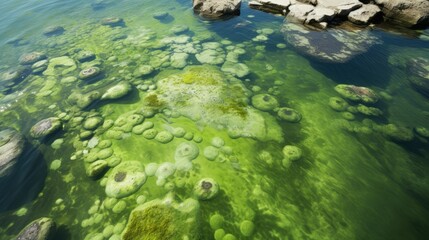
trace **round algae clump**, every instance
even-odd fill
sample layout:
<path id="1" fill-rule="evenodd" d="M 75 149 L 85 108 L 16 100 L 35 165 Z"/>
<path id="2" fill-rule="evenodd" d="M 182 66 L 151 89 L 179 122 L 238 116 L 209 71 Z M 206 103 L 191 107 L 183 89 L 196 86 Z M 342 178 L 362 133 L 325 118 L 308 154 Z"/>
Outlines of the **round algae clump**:
<path id="1" fill-rule="evenodd" d="M 148 177 L 149 176 L 154 176 L 158 168 L 158 164 L 156 163 L 149 163 L 147 166 L 146 164 L 145 171 Z"/>
<path id="2" fill-rule="evenodd" d="M 155 138 L 156 135 L 157 137 L 157 130 L 155 129 L 149 129 L 143 132 L 143 137 L 145 137 L 147 139 L 151 139 Z"/>
<path id="3" fill-rule="evenodd" d="M 225 232 L 224 229 L 217 229 L 214 234 L 214 236 L 215 240 L 220 240 L 225 236 Z"/>
<path id="4" fill-rule="evenodd" d="M 114 207 L 112 209 L 113 212 L 116 213 L 120 213 L 124 211 L 126 207 L 126 202 L 122 200 L 120 200 L 120 201 L 116 203 Z"/>
<path id="5" fill-rule="evenodd" d="M 283 149 L 282 151 L 284 155 L 284 157 L 292 161 L 294 161 L 300 159 L 302 155 L 302 150 L 299 148 L 295 146 L 290 145 L 286 145 Z"/>
<path id="6" fill-rule="evenodd" d="M 170 132 L 166 131 L 162 131 L 160 132 L 155 136 L 155 140 L 156 140 L 161 143 L 167 143 L 173 140 L 174 137 Z"/>
<path id="7" fill-rule="evenodd" d="M 101 117 L 91 117 L 87 119 L 86 119 L 83 125 L 83 128 L 87 130 L 92 130 L 96 128 L 100 125 L 102 124 L 103 120 Z"/>
<path id="8" fill-rule="evenodd" d="M 217 182 L 214 179 L 210 178 L 204 178 L 197 182 L 197 183 L 194 187 L 194 194 L 201 200 L 209 200 L 215 197 L 217 194 L 219 190 L 219 186 Z"/>
<path id="9" fill-rule="evenodd" d="M 333 110 L 341 112 L 347 110 L 347 109 L 349 106 L 349 105 L 344 99 L 337 97 L 331 97 L 329 100 L 329 105 Z"/>
<path id="10" fill-rule="evenodd" d="M 142 166 L 139 161 L 126 161 L 128 162 L 123 162 L 116 166 L 108 177 L 105 191 L 107 196 L 115 198 L 120 198 L 128 196 L 134 193 L 145 183 L 146 179 L 146 175 Z"/>
<path id="11" fill-rule="evenodd" d="M 223 240 L 236 240 L 237 239 L 234 235 L 230 234 L 226 234 L 222 239 Z"/>
<path id="12" fill-rule="evenodd" d="M 240 227 L 241 234 L 244 236 L 249 237 L 253 234 L 255 226 L 253 222 L 247 220 L 243 220 L 245 221 L 241 222 Z"/>
<path id="13" fill-rule="evenodd" d="M 210 225 L 213 230 L 219 229 L 221 228 L 224 221 L 224 219 L 222 215 L 216 213 L 215 215 L 214 213 L 214 215 L 210 217 Z"/>
<path id="14" fill-rule="evenodd" d="M 273 110 L 279 106 L 279 104 L 277 100 L 272 96 L 268 94 L 258 94 L 254 96 L 253 96 L 251 100 L 252 101 L 252 105 L 257 109 L 264 111 L 269 111 Z"/>
<path id="15" fill-rule="evenodd" d="M 284 108 L 280 108 L 278 112 L 278 116 L 282 119 L 289 122 L 295 123 L 299 122 L 302 118 L 301 114 L 297 111 L 291 108 L 283 107 Z"/>
<path id="16" fill-rule="evenodd" d="M 216 148 L 212 146 L 207 146 L 204 150 L 204 155 L 208 160 L 212 161 L 216 159 L 219 154 L 219 149 Z"/>
<path id="17" fill-rule="evenodd" d="M 113 154 L 113 150 L 110 148 L 106 148 L 101 150 L 97 153 L 98 160 L 99 159 L 105 159 L 111 157 Z"/>
<path id="18" fill-rule="evenodd" d="M 225 145 L 225 143 L 223 139 L 219 137 L 214 137 L 211 142 L 212 146 L 219 148 L 220 148 Z"/>

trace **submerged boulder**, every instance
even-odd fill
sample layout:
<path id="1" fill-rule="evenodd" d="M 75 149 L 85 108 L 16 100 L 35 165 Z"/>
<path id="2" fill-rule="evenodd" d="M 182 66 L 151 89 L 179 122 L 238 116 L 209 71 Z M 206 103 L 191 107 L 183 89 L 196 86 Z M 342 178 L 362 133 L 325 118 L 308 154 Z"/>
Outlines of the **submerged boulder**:
<path id="1" fill-rule="evenodd" d="M 126 95 L 132 90 L 132 86 L 127 81 L 123 81 L 113 86 L 106 90 L 106 91 L 101 97 L 102 100 L 109 99 L 117 99 L 122 97 Z"/>
<path id="2" fill-rule="evenodd" d="M 35 220 L 29 224 L 17 235 L 16 240 L 47 240 L 51 238 L 55 230 L 55 223 L 52 219 L 43 217 L 36 220 Z"/>
<path id="3" fill-rule="evenodd" d="M 9 175 L 21 154 L 23 150 L 24 146 L 24 140 L 21 134 L 14 130 L 10 129 L 6 129 L 1 131 L 0 132 L 0 178 Z"/>
<path id="4" fill-rule="evenodd" d="M 339 63 L 347 62 L 348 61 L 355 56 L 366 52 L 372 45 L 379 43 L 379 39 L 373 35 L 367 30 L 359 30 L 349 31 L 337 28 L 323 31 L 318 31 L 310 29 L 302 25 L 292 23 L 285 21 L 280 31 L 285 35 L 285 40 L 298 50 L 303 53 L 314 57 L 323 61 Z"/>
<path id="5" fill-rule="evenodd" d="M 19 61 L 20 64 L 23 65 L 27 65 L 32 64 L 38 61 L 42 60 L 46 58 L 46 56 L 44 53 L 38 52 L 33 52 L 29 53 L 26 53 L 20 56 Z"/>
<path id="6" fill-rule="evenodd" d="M 215 19 L 229 17 L 236 15 L 239 15 L 240 12 L 241 0 L 193 0 L 193 6 L 194 12 L 198 13 L 200 16 L 211 19 Z"/>
<path id="7" fill-rule="evenodd" d="M 374 91 L 373 90 L 366 87 L 351 85 L 344 84 L 340 84 L 335 87 L 335 91 L 336 91 L 343 97 L 350 100 L 355 101 L 359 101 L 365 103 L 376 103 L 379 99 L 380 98 L 378 94 Z"/>
<path id="8" fill-rule="evenodd" d="M 146 182 L 146 175 L 142 166 L 139 161 L 126 161 L 128 162 L 123 162 L 116 166 L 113 170 L 109 175 L 107 181 L 105 191 L 107 196 L 115 198 L 122 198 L 130 195 L 138 191 L 141 186 Z"/>
<path id="9" fill-rule="evenodd" d="M 132 211 L 129 218 L 128 223 L 122 235 L 122 240 L 151 240 L 155 239 L 170 240 L 181 239 L 196 240 L 200 239 L 199 228 L 199 202 L 193 199 L 187 199 L 183 202 L 179 204 L 174 202 L 170 199 L 163 200 L 156 199 L 139 206 Z"/>
<path id="10" fill-rule="evenodd" d="M 52 118 L 47 118 L 40 121 L 35 124 L 30 130 L 30 135 L 34 138 L 42 138 L 57 131 L 58 130 L 62 127 L 62 123 L 60 119 L 55 117 L 50 117 Z"/>
<path id="11" fill-rule="evenodd" d="M 408 75 L 408 79 L 412 86 L 418 91 L 427 97 L 429 97 L 429 59 L 421 58 L 417 58 L 409 61 L 407 67 Z"/>
<path id="12" fill-rule="evenodd" d="M 269 114 L 264 113 L 253 108 L 248 105 L 250 92 L 248 91 L 240 80 L 234 78 L 228 79 L 217 67 L 206 65 L 201 66 L 188 66 L 183 71 L 169 74 L 167 73 L 158 80 L 156 90 L 145 96 L 143 101 L 146 106 L 161 110 L 164 108 L 168 108 L 181 115 L 189 118 L 199 123 L 226 130 L 233 138 L 244 137 L 255 138 L 262 141 L 272 140 L 279 141 L 283 140 L 281 128 L 273 117 Z"/>

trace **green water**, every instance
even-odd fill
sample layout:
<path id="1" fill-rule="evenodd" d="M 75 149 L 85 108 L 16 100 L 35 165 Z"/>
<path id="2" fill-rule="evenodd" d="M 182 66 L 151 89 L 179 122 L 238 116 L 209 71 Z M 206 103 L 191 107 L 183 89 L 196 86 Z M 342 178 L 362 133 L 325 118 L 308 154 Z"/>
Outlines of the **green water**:
<path id="1" fill-rule="evenodd" d="M 31 163 L 22 165 L 13 184 L 1 186 L 0 239 L 11 239 L 30 222 L 41 217 L 51 217 L 59 227 L 55 239 L 119 239 L 133 209 L 144 202 L 171 197 L 178 203 L 195 197 L 193 187 L 201 178 L 212 178 L 220 185 L 219 193 L 212 199 L 199 201 L 199 213 L 196 221 L 200 239 L 215 239 L 215 231 L 221 229 L 239 239 L 425 239 L 429 234 L 429 140 L 418 136 L 409 142 L 394 141 L 378 130 L 387 124 L 408 127 L 429 127 L 429 101 L 411 87 L 407 80 L 406 62 L 412 58 L 429 56 L 428 41 L 375 29 L 371 32 L 381 41 L 366 52 L 343 64 L 327 63 L 302 54 L 287 42 L 280 31 L 284 18 L 252 10 L 243 2 L 241 15 L 227 21 L 207 22 L 192 14 L 191 1 L 143 0 L 105 1 L 65 1 L 46 0 L 18 1 L 7 0 L 0 3 L 0 72 L 19 66 L 18 59 L 22 54 L 35 51 L 44 52 L 49 59 L 67 56 L 74 60 L 76 68 L 56 66 L 52 74 L 30 74 L 0 95 L 0 128 L 15 128 L 28 140 L 23 158 Z M 138 161 L 145 167 L 152 163 L 175 163 L 175 150 L 182 142 L 191 142 L 198 146 L 199 154 L 192 162 L 192 168 L 174 173 L 165 179 L 149 176 L 144 184 L 132 195 L 118 199 L 126 208 L 114 211 L 107 203 L 115 201 L 105 193 L 106 180 L 114 168 L 113 157 L 123 162 Z M 341 112 L 334 111 L 328 104 L 330 97 L 341 97 L 333 88 L 338 84 L 353 84 L 372 88 L 382 96 L 376 105 L 384 114 L 380 117 L 369 117 L 356 112 L 354 121 L 344 119 Z M 201 65 L 195 55 L 201 53 L 204 43 L 218 43 L 217 52 L 239 51 L 238 61 L 248 66 L 250 73 L 244 77 L 234 77 L 221 71 L 221 65 Z M 151 121 L 158 132 L 183 128 L 187 134 L 165 144 L 147 137 L 121 121 L 131 114 L 145 115 L 142 125 Z M 87 177 L 88 157 L 101 149 L 88 146 L 90 141 L 110 140 L 113 156 L 107 159 L 112 167 L 100 178 Z M 263 111 L 254 108 L 251 97 L 263 93 L 276 97 L 280 107 L 294 108 L 303 116 L 299 124 L 281 120 L 273 110 Z M 95 91 L 103 92 L 121 81 L 129 82 L 133 89 L 124 97 L 112 100 L 99 100 L 84 108 L 78 106 L 83 95 Z M 41 141 L 32 138 L 29 133 L 31 126 L 47 117 L 61 117 L 64 129 Z M 78 77 L 80 71 L 90 65 L 97 65 L 103 72 L 102 78 L 92 82 L 66 77 Z M 302 158 L 284 165 L 282 149 L 286 145 L 294 145 L 302 150 Z M 100 116 L 105 122 L 84 139 L 83 122 L 92 116 Z M 185 66 L 173 65 L 170 57 L 176 49 L 191 47 Z M 204 153 L 212 144 L 212 138 L 224 140 L 224 144 L 217 158 L 209 160 Z M 80 49 L 96 53 L 96 59 L 88 63 L 79 63 L 76 59 Z M 62 35 L 47 37 L 41 33 L 50 25 L 62 25 L 65 30 Z M 105 17 L 120 17 L 125 20 L 123 26 L 111 27 L 100 24 Z M 135 70 L 142 65 L 152 65 L 155 71 L 145 76 L 135 76 Z M 249 237 L 239 228 L 244 221 L 251 221 L 256 227 Z M 258 31 L 272 29 L 266 41 L 254 41 Z M 211 227 L 210 220 L 216 213 L 225 218 L 221 226 Z M 151 17 L 157 11 L 167 11 L 171 16 L 162 22 Z M 170 31 L 172 26 L 189 26 L 189 31 L 176 35 Z M 117 227 L 113 235 L 105 229 Z M 116 122 L 110 129 L 107 122 Z M 60 160 L 59 168 L 52 166 Z"/>

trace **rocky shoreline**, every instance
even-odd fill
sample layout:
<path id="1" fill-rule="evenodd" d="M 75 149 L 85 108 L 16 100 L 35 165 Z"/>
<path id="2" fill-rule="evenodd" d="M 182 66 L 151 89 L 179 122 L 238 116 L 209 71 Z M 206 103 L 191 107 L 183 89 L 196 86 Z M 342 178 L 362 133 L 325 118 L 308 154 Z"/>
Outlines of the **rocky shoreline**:
<path id="1" fill-rule="evenodd" d="M 397 0 L 393 1 L 387 0 L 252 0 L 248 2 L 250 7 L 256 9 L 272 13 L 285 15 L 289 21 L 297 22 L 323 29 L 336 24 L 347 21 L 359 26 L 364 26 L 375 23 L 390 22 L 409 28 L 425 28 L 429 26 L 429 0 Z M 194 11 L 203 17 L 216 19 L 234 16 L 240 13 L 241 0 L 193 0 Z"/>

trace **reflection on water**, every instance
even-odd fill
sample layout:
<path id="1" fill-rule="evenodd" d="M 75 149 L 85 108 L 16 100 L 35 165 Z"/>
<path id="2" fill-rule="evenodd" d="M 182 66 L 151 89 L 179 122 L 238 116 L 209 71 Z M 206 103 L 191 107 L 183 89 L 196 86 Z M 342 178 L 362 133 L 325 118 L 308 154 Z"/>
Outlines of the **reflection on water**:
<path id="1" fill-rule="evenodd" d="M 279 17 L 249 9 L 243 4 L 242 15 L 227 21 L 207 22 L 193 15 L 190 1 L 142 1 L 130 0 L 52 1 L 3 1 L 0 5 L 0 50 L 3 56 L 0 60 L 0 130 L 14 129 L 22 135 L 22 153 L 7 136 L 0 138 L 1 161 L 17 160 L 9 174 L 0 178 L 0 235 L 2 240 L 12 238 L 33 221 L 42 217 L 51 218 L 57 225 L 55 239 L 122 239 L 180 239 L 185 235 L 192 239 L 422 239 L 428 235 L 428 204 L 429 198 L 428 173 L 429 102 L 416 83 L 408 80 L 425 72 L 420 60 L 411 66 L 410 59 L 429 58 L 426 40 L 406 37 L 374 29 L 366 34 L 377 43 L 359 50 L 358 55 L 343 63 L 336 63 L 307 52 L 309 46 L 333 55 L 331 43 L 314 40 L 306 42 L 305 34 L 318 35 L 312 31 L 289 26 Z M 353 39 L 337 31 L 335 39 L 354 48 Z M 54 131 L 52 117 L 58 118 L 62 124 Z M 43 219 L 30 225 L 35 228 Z M 15 158 L 10 149 L 20 156 Z"/>

